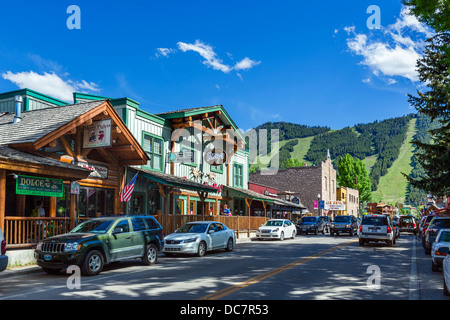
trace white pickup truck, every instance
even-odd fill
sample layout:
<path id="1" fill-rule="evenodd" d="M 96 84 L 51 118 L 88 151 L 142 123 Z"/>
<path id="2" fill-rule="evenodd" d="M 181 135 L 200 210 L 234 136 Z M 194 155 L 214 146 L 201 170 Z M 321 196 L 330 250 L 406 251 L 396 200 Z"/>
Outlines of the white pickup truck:
<path id="1" fill-rule="evenodd" d="M 358 232 L 359 239 L 359 243 L 362 247 L 366 243 L 371 241 L 380 242 L 378 241 L 385 242 L 390 246 L 394 246 L 392 245 L 395 244 L 395 231 L 394 226 L 392 220 L 389 215 L 378 214 L 364 215 L 360 224 Z"/>
<path id="2" fill-rule="evenodd" d="M 3 235 L 1 228 L 0 230 L 0 272 L 3 271 L 7 268 L 8 262 L 8 256 L 6 256 L 6 242 Z"/>

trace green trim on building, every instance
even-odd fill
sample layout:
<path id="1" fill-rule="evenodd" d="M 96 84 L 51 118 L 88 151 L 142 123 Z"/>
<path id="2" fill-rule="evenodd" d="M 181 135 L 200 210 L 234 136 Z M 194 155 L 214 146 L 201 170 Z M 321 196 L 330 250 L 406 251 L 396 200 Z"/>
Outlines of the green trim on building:
<path id="1" fill-rule="evenodd" d="M 30 89 L 24 88 L 26 89 L 22 89 L 8 92 L 1 94 L 0 95 L 0 100 L 3 99 L 13 98 L 14 96 L 21 95 L 21 96 L 25 95 L 51 103 L 60 106 L 68 105 L 69 103 L 49 96 Z"/>

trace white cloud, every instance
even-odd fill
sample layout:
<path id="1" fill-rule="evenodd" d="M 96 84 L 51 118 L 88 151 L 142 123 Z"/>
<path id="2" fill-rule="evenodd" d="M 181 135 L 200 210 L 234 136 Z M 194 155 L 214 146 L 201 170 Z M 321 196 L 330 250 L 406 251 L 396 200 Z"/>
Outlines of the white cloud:
<path id="1" fill-rule="evenodd" d="M 74 92 L 78 91 L 83 92 L 89 91 L 94 92 L 99 92 L 100 90 L 97 84 L 83 80 L 80 82 L 75 82 L 71 80 L 64 80 L 53 72 L 49 73 L 39 74 L 33 71 L 15 73 L 8 71 L 2 74 L 3 79 L 8 80 L 12 82 L 22 89 L 24 88 L 28 88 L 67 102 L 72 101 Z"/>
<path id="2" fill-rule="evenodd" d="M 157 48 L 157 53 L 156 51 L 155 57 L 158 58 L 162 56 L 167 57 L 172 53 L 176 51 L 176 50 L 168 48 Z"/>
<path id="3" fill-rule="evenodd" d="M 206 60 L 202 62 L 206 65 L 213 68 L 215 70 L 219 70 L 225 73 L 231 72 L 232 68 L 222 63 L 222 60 L 219 59 L 213 49 L 210 45 L 205 44 L 198 40 L 196 40 L 194 44 L 191 44 L 180 42 L 177 43 L 179 49 L 184 52 L 191 51 L 197 52 L 199 54 Z"/>
<path id="4" fill-rule="evenodd" d="M 256 61 L 249 59 L 251 58 L 246 57 L 235 65 L 234 68 L 236 70 L 247 70 L 252 68 L 257 65 L 261 63 L 260 61 Z"/>
<path id="5" fill-rule="evenodd" d="M 401 77 L 406 78 L 413 82 L 418 81 L 418 75 L 416 69 L 417 60 L 421 57 L 421 53 L 424 46 L 424 37 L 428 38 L 432 35 L 431 31 L 414 16 L 409 14 L 407 8 L 402 8 L 400 15 L 396 22 L 384 28 L 382 36 L 378 39 L 373 39 L 375 32 L 369 36 L 363 33 L 357 33 L 354 26 L 344 28 L 348 35 L 347 44 L 351 52 L 364 58 L 361 64 L 368 66 L 375 75 L 381 77 L 386 76 L 390 78 L 386 80 L 389 85 L 398 82 L 391 77 Z"/>
<path id="6" fill-rule="evenodd" d="M 178 50 L 182 52 L 186 52 L 191 51 L 198 53 L 204 60 L 202 63 L 215 70 L 217 70 L 225 73 L 229 73 L 234 70 L 235 71 L 248 70 L 260 64 L 262 62 L 260 61 L 253 60 L 247 57 L 236 63 L 235 62 L 235 66 L 226 64 L 220 59 L 212 46 L 208 44 L 206 44 L 199 40 L 197 40 L 193 43 L 177 42 L 177 49 L 165 48 L 157 48 L 157 51 L 155 55 L 157 58 L 161 56 L 167 57 Z M 233 55 L 228 52 L 226 54 L 230 60 L 233 60 Z M 242 76 L 237 72 L 238 77 L 242 78 Z"/>

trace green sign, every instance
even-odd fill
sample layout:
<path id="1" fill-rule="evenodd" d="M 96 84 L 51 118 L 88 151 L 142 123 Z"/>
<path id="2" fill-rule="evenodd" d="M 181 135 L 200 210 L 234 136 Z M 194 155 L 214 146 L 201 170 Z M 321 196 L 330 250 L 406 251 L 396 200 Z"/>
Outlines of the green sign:
<path id="1" fill-rule="evenodd" d="M 64 188 L 63 180 L 37 177 L 18 175 L 18 178 L 16 180 L 16 194 L 41 196 L 62 197 L 63 195 L 63 186 Z"/>

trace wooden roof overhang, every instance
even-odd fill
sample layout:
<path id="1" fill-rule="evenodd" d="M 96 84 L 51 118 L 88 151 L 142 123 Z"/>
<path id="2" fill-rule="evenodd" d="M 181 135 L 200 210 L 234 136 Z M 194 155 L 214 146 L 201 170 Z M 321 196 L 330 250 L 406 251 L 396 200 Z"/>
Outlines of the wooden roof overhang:
<path id="1" fill-rule="evenodd" d="M 65 162 L 69 162 L 73 159 L 82 160 L 89 154 L 89 159 L 106 162 L 113 166 L 118 168 L 130 165 L 145 165 L 149 159 L 147 155 L 133 135 L 123 122 L 109 101 L 105 100 L 103 103 L 70 121 L 32 142 L 18 143 L 9 145 L 13 148 L 45 156 L 54 157 L 58 156 L 55 154 L 50 154 L 39 149 L 47 146 L 52 147 L 59 141 L 64 148 L 68 156 L 60 156 L 59 159 Z M 112 119 L 112 143 L 111 147 L 83 149 L 82 141 L 83 139 L 83 127 L 92 124 L 93 121 L 103 120 L 104 119 Z"/>
<path id="2" fill-rule="evenodd" d="M 28 174 L 35 174 L 48 177 L 56 177 L 69 180 L 71 181 L 84 179 L 88 177 L 91 171 L 74 165 L 63 163 L 55 159 L 41 157 L 6 147 L 0 147 L 0 169 L 11 171 L 17 174 L 23 173 Z"/>
<path id="3" fill-rule="evenodd" d="M 222 110 L 213 109 L 209 111 L 208 108 L 203 109 L 197 109 L 198 114 L 186 114 L 182 113 L 176 118 L 171 117 L 172 125 L 172 142 L 177 141 L 182 134 L 184 129 L 193 128 L 203 133 L 203 139 L 207 141 L 214 141 L 221 140 L 224 150 L 227 154 L 226 162 L 228 163 L 236 151 L 244 148 L 245 142 L 241 135 L 241 134 L 231 121 L 225 122 L 222 118 L 223 113 Z M 226 115 L 224 119 L 229 119 Z"/>

